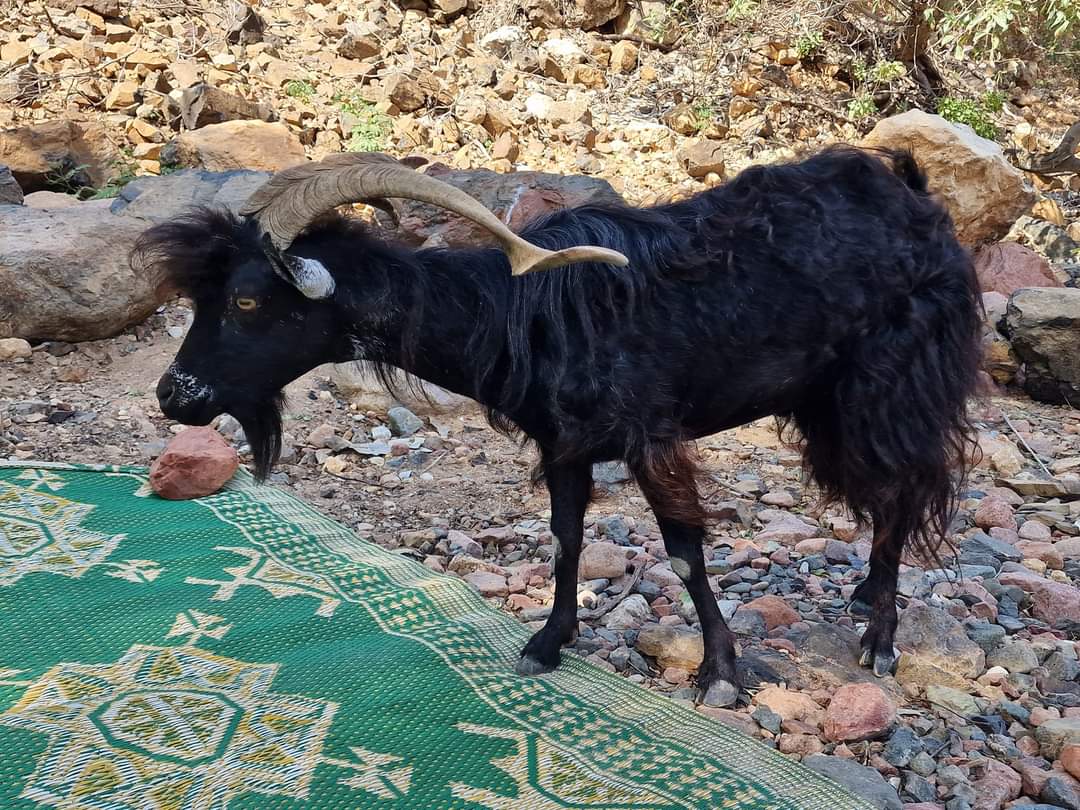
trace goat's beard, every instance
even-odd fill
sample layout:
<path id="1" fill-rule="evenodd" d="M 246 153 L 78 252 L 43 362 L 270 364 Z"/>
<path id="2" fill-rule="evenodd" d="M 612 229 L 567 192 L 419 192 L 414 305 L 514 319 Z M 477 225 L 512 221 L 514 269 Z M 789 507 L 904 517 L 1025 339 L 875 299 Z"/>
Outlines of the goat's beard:
<path id="1" fill-rule="evenodd" d="M 252 452 L 255 467 L 254 474 L 259 483 L 265 481 L 280 456 L 282 444 L 282 412 L 286 399 L 281 391 L 267 401 L 233 414 L 241 424 Z"/>

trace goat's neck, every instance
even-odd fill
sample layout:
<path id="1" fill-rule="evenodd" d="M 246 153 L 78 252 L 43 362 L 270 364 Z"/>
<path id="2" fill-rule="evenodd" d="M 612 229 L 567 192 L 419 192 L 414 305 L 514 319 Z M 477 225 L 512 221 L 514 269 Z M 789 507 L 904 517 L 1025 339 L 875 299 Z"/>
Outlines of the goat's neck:
<path id="1" fill-rule="evenodd" d="M 372 361 L 397 367 L 415 376 L 490 406 L 496 404 L 487 392 L 477 390 L 478 362 L 491 357 L 476 357 L 469 344 L 479 325 L 492 336 L 496 354 L 504 351 L 505 320 L 498 322 L 480 292 L 478 279 L 490 264 L 499 265 L 497 251 L 439 251 L 399 254 L 378 280 L 375 273 L 359 275 L 343 284 L 344 316 L 349 325 L 344 352 L 350 360 Z M 403 340 L 404 335 L 412 335 L 407 346 Z"/>

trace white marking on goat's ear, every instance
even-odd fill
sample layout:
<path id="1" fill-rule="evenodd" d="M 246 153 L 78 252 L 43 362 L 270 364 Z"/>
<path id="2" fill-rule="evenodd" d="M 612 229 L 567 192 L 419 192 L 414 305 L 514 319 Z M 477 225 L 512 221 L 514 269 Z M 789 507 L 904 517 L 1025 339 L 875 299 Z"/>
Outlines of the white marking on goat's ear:
<path id="1" fill-rule="evenodd" d="M 336 285 L 333 277 L 325 266 L 317 260 L 303 257 L 287 257 L 293 285 L 306 297 L 316 300 L 320 300 L 330 297 L 334 292 Z"/>

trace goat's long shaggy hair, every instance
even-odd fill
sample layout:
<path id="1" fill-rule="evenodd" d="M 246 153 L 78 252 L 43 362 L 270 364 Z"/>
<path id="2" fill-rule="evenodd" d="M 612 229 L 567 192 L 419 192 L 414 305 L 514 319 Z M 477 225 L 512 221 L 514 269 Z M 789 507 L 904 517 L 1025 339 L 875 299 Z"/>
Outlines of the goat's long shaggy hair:
<path id="1" fill-rule="evenodd" d="M 957 242 L 947 210 L 928 193 L 925 177 L 908 154 L 831 148 L 801 162 L 749 168 L 728 183 L 681 202 L 647 209 L 595 205 L 560 211 L 530 225 L 522 235 L 545 248 L 595 243 L 621 251 L 631 260 L 626 269 L 587 264 L 511 278 L 505 256 L 493 249 L 410 250 L 384 242 L 358 222 L 322 221 L 296 244 L 299 251 L 322 259 L 346 292 L 354 273 L 368 309 L 394 328 L 369 340 L 386 348 L 369 359 L 385 379 L 391 366 L 450 374 L 445 383 L 468 392 L 488 407 L 495 426 L 520 430 L 540 445 L 546 462 L 624 458 L 670 517 L 701 523 L 688 440 L 771 414 L 790 421 L 800 430 L 806 467 L 828 499 L 846 503 L 862 520 L 874 519 L 878 543 L 912 546 L 932 557 L 954 514 L 956 488 L 972 438 L 965 402 L 975 393 L 979 364 L 980 296 L 970 258 Z M 220 252 L 258 251 L 255 230 L 227 215 L 203 213 L 183 223 L 171 223 L 146 240 L 144 250 L 159 254 L 170 283 L 183 289 L 212 283 L 213 268 L 226 266 Z"/>

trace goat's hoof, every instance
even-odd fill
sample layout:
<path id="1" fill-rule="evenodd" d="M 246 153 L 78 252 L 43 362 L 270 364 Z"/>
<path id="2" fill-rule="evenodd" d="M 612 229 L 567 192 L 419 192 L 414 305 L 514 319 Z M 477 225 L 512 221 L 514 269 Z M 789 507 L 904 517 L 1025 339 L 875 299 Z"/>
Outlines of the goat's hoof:
<path id="1" fill-rule="evenodd" d="M 869 604 L 857 598 L 852 598 L 847 607 L 847 613 L 851 616 L 857 618 L 866 619 L 873 616 L 873 607 Z"/>
<path id="2" fill-rule="evenodd" d="M 739 688 L 728 681 L 719 679 L 711 683 L 704 691 L 701 698 L 701 704 L 710 707 L 724 708 L 735 704 L 739 696 Z"/>
<path id="3" fill-rule="evenodd" d="M 891 673 L 896 661 L 895 651 L 888 652 L 878 651 L 869 648 L 865 648 L 862 652 L 860 660 L 860 665 L 864 667 L 871 667 L 875 676 L 881 678 Z"/>
<path id="4" fill-rule="evenodd" d="M 535 676 L 545 674 L 554 670 L 556 666 L 545 663 L 529 655 L 525 655 L 520 658 L 515 666 L 515 670 L 518 675 L 525 676 Z"/>

